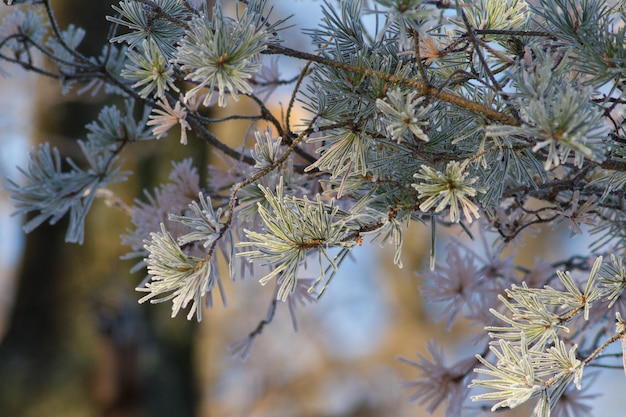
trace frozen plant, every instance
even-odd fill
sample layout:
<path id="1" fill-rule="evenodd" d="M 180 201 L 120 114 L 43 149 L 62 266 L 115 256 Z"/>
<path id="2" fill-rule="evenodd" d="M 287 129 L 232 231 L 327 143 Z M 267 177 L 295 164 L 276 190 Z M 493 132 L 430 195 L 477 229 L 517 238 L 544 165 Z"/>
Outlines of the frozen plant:
<path id="1" fill-rule="evenodd" d="M 194 161 L 175 162 L 170 182 L 157 187 L 129 210 L 135 227 L 122 237 L 148 278 L 137 289 L 145 294 L 139 301 L 172 302 L 172 316 L 186 309 L 187 317 L 201 319 L 204 306 L 210 306 L 214 289 L 223 294 L 222 281 L 253 270 L 261 284 L 276 287 L 269 312 L 257 329 L 231 348 L 236 355 L 249 356 L 254 340 L 284 301 L 295 320 L 296 302 L 307 303 L 322 295 L 352 250 L 372 239 L 394 247 L 394 264 L 402 266 L 402 244 L 408 223 L 421 222 L 431 227 L 431 264 L 423 294 L 446 305 L 440 315 L 449 329 L 461 318 L 481 325 L 485 332 L 474 354 L 449 366 L 434 341 L 429 347 L 432 358 L 402 359 L 419 370 L 417 379 L 406 384 L 430 412 L 447 403 L 447 416 L 472 415 L 476 408 L 470 401 L 490 401 L 492 411 L 534 401 L 533 417 L 556 415 L 587 416 L 591 410 L 577 391 L 595 381 L 587 367 L 622 368 L 601 352 L 609 345 L 626 340 L 625 310 L 626 195 L 626 14 L 610 0 L 482 0 L 470 1 L 400 0 L 341 0 L 322 3 L 323 20 L 303 32 L 311 41 L 311 51 L 295 49 L 282 34 L 289 21 L 276 17 L 269 0 L 240 0 L 232 11 L 218 2 L 210 11 L 201 0 L 122 0 L 110 10 L 110 41 L 99 56 L 87 56 L 77 50 L 86 30 L 73 26 L 60 29 L 49 0 L 5 1 L 14 10 L 0 26 L 0 60 L 59 80 L 64 90 L 103 91 L 123 98 L 124 108 L 106 106 L 78 144 L 86 163 L 65 159 L 47 144 L 34 149 L 22 178 L 7 180 L 17 213 L 28 214 L 25 231 L 69 215 L 68 242 L 83 243 L 85 218 L 96 196 L 112 197 L 108 185 L 125 180 L 132 172 L 120 172 L 118 159 L 129 143 L 153 141 L 175 131 L 182 147 L 191 141 L 203 141 L 230 166 L 201 185 Z M 536 271 L 515 264 L 500 252 L 540 225 L 555 226 L 565 222 L 576 235 L 595 235 L 585 253 L 550 263 L 539 261 Z M 448 227 L 495 244 L 485 258 L 455 239 L 447 249 L 451 261 L 442 266 L 435 252 L 435 233 Z M 236 139 L 234 147 L 212 132 L 215 124 L 248 119 L 251 135 Z M 290 86 L 291 98 L 277 112 L 271 94 L 279 86 Z M 299 76 L 282 80 L 277 61 L 300 64 Z M 255 115 L 236 113 L 233 101 L 245 101 L 257 109 Z M 214 103 L 232 113 L 219 119 L 210 117 Z M 229 263 L 227 270 L 218 271 L 218 255 Z M 298 104 L 307 112 L 302 120 L 293 115 Z M 40 67 L 36 55 L 45 55 L 49 63 Z"/>

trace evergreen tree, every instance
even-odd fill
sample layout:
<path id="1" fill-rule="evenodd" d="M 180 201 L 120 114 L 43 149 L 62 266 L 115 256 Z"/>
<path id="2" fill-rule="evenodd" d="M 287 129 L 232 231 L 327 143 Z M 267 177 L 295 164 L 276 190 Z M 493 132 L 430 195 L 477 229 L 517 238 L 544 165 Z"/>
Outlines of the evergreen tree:
<path id="1" fill-rule="evenodd" d="M 626 150 L 624 81 L 626 74 L 626 15 L 621 3 L 599 0 L 479 0 L 471 2 L 425 0 L 325 1 L 321 23 L 305 30 L 314 51 L 293 50 L 282 34 L 290 21 L 275 18 L 268 0 L 240 0 L 231 14 L 219 2 L 210 10 L 202 0 L 123 0 L 111 10 L 109 40 L 98 56 L 87 56 L 77 51 L 85 30 L 74 26 L 59 28 L 49 0 L 4 0 L 16 10 L 2 22 L 0 48 L 1 59 L 60 81 L 64 91 L 103 92 L 123 98 L 120 104 L 104 107 L 96 120 L 86 126 L 85 140 L 77 142 L 86 163 L 64 158 L 47 144 L 34 149 L 22 178 L 7 181 L 18 213 L 30 214 L 25 231 L 69 217 L 66 242 L 83 243 L 84 220 L 97 196 L 126 209 L 136 227 L 121 238 L 148 277 L 138 288 L 141 302 L 172 302 L 172 317 L 183 311 L 199 320 L 217 291 L 224 298 L 222 280 L 254 276 L 263 285 L 277 286 L 272 311 L 284 301 L 295 315 L 295 304 L 321 296 L 352 249 L 372 239 L 394 246 L 394 263 L 401 267 L 403 235 L 411 222 L 427 223 L 432 229 L 430 265 L 422 292 L 430 300 L 444 303 L 448 327 L 461 318 L 479 322 L 485 329 L 482 354 L 447 365 L 436 343 L 429 344 L 433 359 L 402 360 L 418 368 L 420 379 L 407 384 L 430 413 L 447 401 L 447 416 L 462 415 L 468 399 L 493 401 L 492 411 L 534 401 L 533 416 L 589 415 L 589 408 L 578 400 L 590 366 L 622 367 L 603 349 L 626 338 L 624 288 Z M 173 162 L 171 181 L 146 194 L 148 199 L 127 207 L 108 187 L 133 175 L 120 169 L 120 157 L 129 144 L 156 140 L 174 131 L 183 146 L 192 140 L 205 142 L 228 163 L 227 169 L 212 167 L 204 184 L 193 161 Z M 573 234 L 593 235 L 586 253 L 528 270 L 501 253 L 538 226 L 565 223 Z M 481 255 L 453 239 L 445 264 L 435 252 L 435 235 L 441 229 L 462 228 L 468 236 L 495 242 Z M 234 147 L 213 133 L 212 126 L 234 120 L 249 120 L 254 147 L 243 136 Z M 242 99 L 254 105 L 257 113 L 212 118 L 210 108 L 227 107 Z M 271 56 L 298 61 L 302 69 L 296 79 L 282 79 Z M 233 347 L 234 352 L 247 357 L 256 336 L 274 315 L 270 313 L 248 337 Z M 271 91 L 285 84 L 293 91 L 287 105 L 277 113 L 272 106 Z M 305 279 L 302 274 L 312 262 L 320 272 L 316 280 Z M 308 112 L 302 120 L 293 115 L 298 104 Z M 218 269 L 220 259 L 226 259 L 228 271 Z M 36 54 L 46 56 L 47 64 L 39 64 Z"/>

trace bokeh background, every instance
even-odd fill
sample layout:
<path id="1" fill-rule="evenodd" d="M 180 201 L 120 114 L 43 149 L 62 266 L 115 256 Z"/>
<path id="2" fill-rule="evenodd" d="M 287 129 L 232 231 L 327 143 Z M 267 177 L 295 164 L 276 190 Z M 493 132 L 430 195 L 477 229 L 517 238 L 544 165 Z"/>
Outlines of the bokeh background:
<path id="1" fill-rule="evenodd" d="M 437 307 L 423 303 L 418 291 L 430 240 L 429 229 L 416 224 L 406 233 L 402 269 L 393 266 L 391 250 L 367 242 L 356 250 L 319 302 L 298 309 L 299 332 L 294 333 L 286 305 L 280 305 L 274 322 L 258 337 L 246 362 L 230 354 L 226 346 L 245 337 L 266 314 L 274 291 L 250 280 L 226 284 L 228 307 L 217 306 L 205 313 L 203 323 L 188 322 L 183 315 L 172 320 L 170 304 L 138 305 L 135 287 L 142 279 L 142 273 L 130 274 L 131 262 L 118 259 L 129 250 L 120 244 L 119 235 L 131 226 L 126 214 L 97 201 L 87 219 L 86 238 L 83 246 L 64 244 L 65 224 L 44 225 L 25 237 L 19 228 L 20 218 L 12 217 L 7 192 L 0 190 L 0 416 L 48 417 L 115 416 L 324 417 L 413 416 L 426 414 L 418 404 L 410 403 L 401 382 L 415 378 L 416 370 L 396 360 L 398 354 L 415 360 L 418 353 L 428 356 L 425 343 L 434 337 L 445 347 L 451 362 L 481 349 L 466 342 L 473 329 L 461 323 L 446 333 L 444 324 L 433 322 L 432 315 Z M 47 140 L 64 154 L 79 159 L 76 140 L 85 136 L 84 124 L 94 120 L 103 104 L 111 104 L 110 97 L 62 95 L 57 83 L 0 63 L 0 68 L 8 74 L 0 79 L 0 176 L 19 178 L 15 165 L 26 166 L 29 148 Z M 113 189 L 127 203 L 167 178 L 172 161 L 193 156 L 202 175 L 208 162 L 213 160 L 209 149 L 197 139 L 182 147 L 174 137 L 131 147 L 124 153 L 126 167 L 136 172 L 129 182 Z M 62 28 L 73 22 L 89 30 L 81 51 L 96 55 L 105 41 L 107 15 L 112 1 L 53 0 Z M 277 2 L 276 18 L 293 14 L 296 27 L 288 37 L 291 48 L 309 48 L 297 29 L 314 27 L 320 18 L 320 1 Z M 595 391 L 605 393 L 598 406 L 598 416 L 623 416 L 625 377 L 613 371 Z M 521 248 L 516 260 L 532 264 L 537 253 L 558 256 L 564 243 L 553 233 L 547 238 Z M 297 71 L 303 63 L 280 60 L 280 70 L 287 77 Z M 523 408 L 505 415 L 529 415 L 529 410 Z M 12 10 L 2 5 L 1 14 Z"/>

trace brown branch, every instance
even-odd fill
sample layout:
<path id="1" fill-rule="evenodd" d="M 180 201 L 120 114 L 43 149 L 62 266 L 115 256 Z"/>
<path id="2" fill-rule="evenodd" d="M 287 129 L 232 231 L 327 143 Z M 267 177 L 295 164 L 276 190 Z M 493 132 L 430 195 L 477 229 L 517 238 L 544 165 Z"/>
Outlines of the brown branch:
<path id="1" fill-rule="evenodd" d="M 436 97 L 441 100 L 457 106 L 466 110 L 486 116 L 488 119 L 499 122 L 506 125 L 518 126 L 519 122 L 513 117 L 477 103 L 455 94 L 445 91 L 440 91 L 424 82 L 404 78 L 379 71 L 372 70 L 333 60 L 328 58 L 307 53 L 276 45 L 268 45 L 267 49 L 262 53 L 269 54 L 277 54 L 310 61 L 359 74 L 380 79 L 392 83 L 405 85 L 413 88 L 419 91 L 420 95 Z"/>
<path id="2" fill-rule="evenodd" d="M 598 166 L 604 169 L 612 170 L 617 171 L 626 171 L 626 161 L 617 160 L 613 160 L 609 159 L 602 162 L 602 163 L 598 164 Z"/>
<path id="3" fill-rule="evenodd" d="M 256 161 L 251 157 L 246 155 L 231 148 L 222 142 L 205 128 L 195 115 L 189 113 L 186 119 L 188 121 L 196 135 L 234 159 L 241 161 L 249 165 L 255 165 Z"/>

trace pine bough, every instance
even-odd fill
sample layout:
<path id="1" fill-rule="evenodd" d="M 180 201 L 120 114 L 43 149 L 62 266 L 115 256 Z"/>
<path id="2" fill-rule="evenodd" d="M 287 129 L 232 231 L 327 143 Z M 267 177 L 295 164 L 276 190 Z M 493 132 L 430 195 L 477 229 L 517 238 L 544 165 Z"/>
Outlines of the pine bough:
<path id="1" fill-rule="evenodd" d="M 31 214 L 24 228 L 28 232 L 46 221 L 53 224 L 69 212 L 68 242 L 83 242 L 85 217 L 96 197 L 114 198 L 106 187 L 132 174 L 120 172 L 118 158 L 128 144 L 179 133 L 180 141 L 203 140 L 228 160 L 232 168 L 202 185 L 191 160 L 174 163 L 170 180 L 129 210 L 135 228 L 122 238 L 149 276 L 137 290 L 145 293 L 140 302 L 172 301 L 172 316 L 185 309 L 199 320 L 215 289 L 223 294 L 217 254 L 228 261 L 230 278 L 235 280 L 238 262 L 262 265 L 260 283 L 276 285 L 275 300 L 287 302 L 293 314 L 295 302 L 311 302 L 324 291 L 350 251 L 367 237 L 395 246 L 394 262 L 400 267 L 403 233 L 413 220 L 431 225 L 433 236 L 430 271 L 426 273 L 422 294 L 447 306 L 442 313 L 450 325 L 462 317 L 483 324 L 490 339 L 481 353 L 447 366 L 435 343 L 428 345 L 433 358 L 400 359 L 418 368 L 419 379 L 407 383 L 414 400 L 420 400 L 430 413 L 447 401 L 447 416 L 460 416 L 467 399 L 494 401 L 493 409 L 515 407 L 530 400 L 537 402 L 532 416 L 591 415 L 580 391 L 590 366 L 621 367 L 600 354 L 609 344 L 626 339 L 625 307 L 626 185 L 626 84 L 626 12 L 602 0 L 480 0 L 473 2 L 422 0 L 337 1 L 321 4 L 324 19 L 315 27 L 303 31 L 312 44 L 312 52 L 291 49 L 280 35 L 287 22 L 275 17 L 267 0 L 241 0 L 231 14 L 219 2 L 210 10 L 198 0 L 122 0 L 110 11 L 110 41 L 97 57 L 78 52 L 85 30 L 71 25 L 60 29 L 48 0 L 4 2 L 14 8 L 0 26 L 0 59 L 60 81 L 63 91 L 98 92 L 124 97 L 124 108 L 105 106 L 79 145 L 85 160 L 63 163 L 58 151 L 45 144 L 34 150 L 21 178 L 7 181 L 18 214 Z M 587 254 L 530 269 L 517 266 L 500 251 L 540 225 L 566 223 L 572 233 L 595 236 Z M 480 254 L 453 239 L 444 265 L 438 265 L 434 251 L 435 229 L 459 227 L 492 243 Z M 249 119 L 254 131 L 254 148 L 231 148 L 211 132 L 211 126 L 231 119 Z M 228 107 L 243 97 L 258 108 L 258 115 L 211 119 L 212 106 Z M 270 110 L 268 96 L 281 84 L 291 86 L 293 93 L 281 119 Z M 281 79 L 274 56 L 301 66 L 300 75 L 290 80 Z M 302 279 L 301 272 L 316 259 L 320 273 L 318 280 Z M 249 353 L 256 331 L 232 350 L 244 356 Z M 293 109 L 299 103 L 309 114 L 304 120 L 294 120 Z M 363 17 L 374 15 L 377 25 L 367 26 Z M 46 56 L 48 63 L 42 67 L 35 55 Z M 483 388 L 470 397 L 471 387 Z"/>

